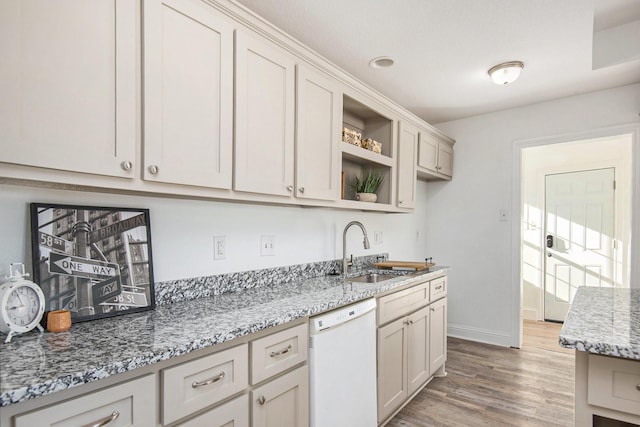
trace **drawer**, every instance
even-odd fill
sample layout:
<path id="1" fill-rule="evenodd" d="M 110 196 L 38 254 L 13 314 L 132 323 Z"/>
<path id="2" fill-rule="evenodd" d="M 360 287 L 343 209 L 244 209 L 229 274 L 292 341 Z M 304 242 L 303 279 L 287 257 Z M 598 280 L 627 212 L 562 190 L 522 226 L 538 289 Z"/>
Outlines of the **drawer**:
<path id="1" fill-rule="evenodd" d="M 434 301 L 443 297 L 447 295 L 447 278 L 448 277 L 445 276 L 435 279 L 430 282 L 430 301 Z"/>
<path id="2" fill-rule="evenodd" d="M 91 425 L 107 425 L 111 427 L 134 426 L 147 426 L 151 427 L 156 425 L 155 406 L 155 378 L 152 374 L 144 377 L 117 385 L 70 400 L 15 417 L 15 427 L 51 426 L 62 427 L 71 427 Z"/>
<path id="3" fill-rule="evenodd" d="M 378 325 L 382 325 L 412 312 L 428 304 L 429 300 L 429 282 L 424 282 L 411 287 L 380 298 L 378 304 Z"/>
<path id="4" fill-rule="evenodd" d="M 181 427 L 226 427 L 230 426 L 237 427 L 249 427 L 249 396 L 245 394 L 189 420 L 178 425 Z"/>
<path id="5" fill-rule="evenodd" d="M 168 424 L 199 410 L 212 405 L 221 400 L 245 389 L 248 385 L 248 347 L 246 343 L 226 350 L 196 359 L 174 367 L 162 370 L 162 394 L 161 398 L 163 423 Z"/>
<path id="6" fill-rule="evenodd" d="M 307 360 L 308 334 L 308 324 L 305 323 L 298 326 L 276 333 L 269 335 L 251 342 L 251 383 L 256 384 L 268 378 Z"/>
<path id="7" fill-rule="evenodd" d="M 618 358 L 594 355 L 590 354 L 588 360 L 588 400 L 589 404 L 620 411 L 640 416 L 640 361 L 622 359 Z"/>

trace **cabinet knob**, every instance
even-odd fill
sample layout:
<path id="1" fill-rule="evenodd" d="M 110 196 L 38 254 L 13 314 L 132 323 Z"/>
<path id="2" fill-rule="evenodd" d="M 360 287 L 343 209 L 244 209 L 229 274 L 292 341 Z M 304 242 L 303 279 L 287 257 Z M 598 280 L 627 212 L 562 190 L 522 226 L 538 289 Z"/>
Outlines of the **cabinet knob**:
<path id="1" fill-rule="evenodd" d="M 292 185 L 288 185 L 290 186 L 287 186 L 287 190 L 291 192 L 292 192 L 294 187 Z"/>
<path id="2" fill-rule="evenodd" d="M 264 405 L 266 402 L 266 398 L 264 396 L 260 396 L 257 400 L 260 405 Z"/>
<path id="3" fill-rule="evenodd" d="M 151 165 L 148 167 L 148 171 L 153 175 L 157 175 L 159 171 L 159 167 L 156 165 Z"/>
<path id="4" fill-rule="evenodd" d="M 398 202 L 399 204 L 403 204 L 403 200 L 399 200 Z"/>
<path id="5" fill-rule="evenodd" d="M 121 164 L 121 168 L 126 171 L 128 171 L 132 170 L 133 165 L 132 162 L 128 161 L 122 161 Z"/>
<path id="6" fill-rule="evenodd" d="M 300 193 L 304 193 L 305 189 L 304 187 L 300 187 L 299 190 Z"/>

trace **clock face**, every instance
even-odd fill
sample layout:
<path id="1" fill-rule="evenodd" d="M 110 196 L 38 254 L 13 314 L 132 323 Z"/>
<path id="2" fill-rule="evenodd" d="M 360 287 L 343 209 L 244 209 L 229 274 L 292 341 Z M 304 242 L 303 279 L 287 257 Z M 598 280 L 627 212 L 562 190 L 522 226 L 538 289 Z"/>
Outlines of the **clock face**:
<path id="1" fill-rule="evenodd" d="M 24 327 L 28 326 L 38 318 L 41 309 L 39 296 L 33 288 L 28 286 L 18 286 L 11 290 L 8 296 L 5 308 L 7 314 L 8 320 L 16 326 L 20 326 Z"/>

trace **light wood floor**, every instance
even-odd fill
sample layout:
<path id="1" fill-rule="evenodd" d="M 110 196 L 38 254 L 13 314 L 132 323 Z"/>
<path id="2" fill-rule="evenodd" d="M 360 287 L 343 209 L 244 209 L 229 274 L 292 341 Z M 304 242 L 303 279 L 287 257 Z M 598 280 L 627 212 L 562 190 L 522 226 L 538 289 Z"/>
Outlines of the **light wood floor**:
<path id="1" fill-rule="evenodd" d="M 447 377 L 435 378 L 400 412 L 388 423 L 387 427 L 441 426 L 445 427 L 506 426 L 573 426 L 574 376 L 574 351 L 561 348 L 557 343 L 561 324 L 525 321 L 523 347 L 519 350 L 478 343 L 452 338 L 448 339 Z"/>

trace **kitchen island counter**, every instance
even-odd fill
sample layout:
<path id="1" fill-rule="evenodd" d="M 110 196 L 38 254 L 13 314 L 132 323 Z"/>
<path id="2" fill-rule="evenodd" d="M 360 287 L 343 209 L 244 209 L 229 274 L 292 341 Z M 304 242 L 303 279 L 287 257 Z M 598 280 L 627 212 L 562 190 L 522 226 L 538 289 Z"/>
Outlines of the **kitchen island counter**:
<path id="1" fill-rule="evenodd" d="M 611 356 L 628 359 L 640 360 L 640 289 L 622 289 L 579 287 L 559 337 L 559 343 L 563 347 L 606 356 Z"/>
<path id="2" fill-rule="evenodd" d="M 577 292 L 560 334 L 559 341 L 562 347 L 575 349 L 575 393 L 574 426 L 606 425 L 610 422 L 622 421 L 633 425 L 640 425 L 640 394 L 638 389 L 640 380 L 640 289 L 620 289 L 580 287 Z"/>
<path id="3" fill-rule="evenodd" d="M 322 276 L 276 285 L 259 287 L 176 303 L 157 306 L 154 310 L 74 324 L 68 332 L 39 334 L 35 332 L 13 338 L 13 342 L 0 344 L 0 407 L 24 401 L 126 372 L 239 338 L 260 331 L 394 290 L 444 275 L 448 271 L 448 267 L 434 267 L 427 272 L 405 276 L 401 275 L 378 283 L 347 283 L 343 276 Z"/>

